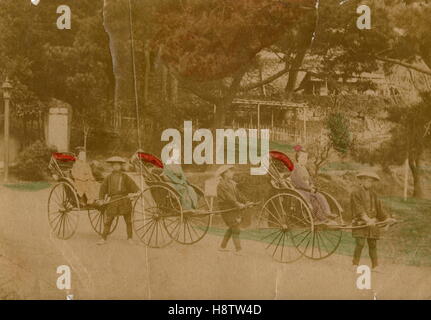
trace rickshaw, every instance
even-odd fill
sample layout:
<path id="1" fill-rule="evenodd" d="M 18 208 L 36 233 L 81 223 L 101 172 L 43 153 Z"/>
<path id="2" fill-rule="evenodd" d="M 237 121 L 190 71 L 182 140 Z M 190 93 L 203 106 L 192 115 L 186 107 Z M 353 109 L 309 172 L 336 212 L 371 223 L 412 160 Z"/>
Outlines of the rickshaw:
<path id="1" fill-rule="evenodd" d="M 315 260 L 322 260 L 332 255 L 340 245 L 344 230 L 358 229 L 368 227 L 346 225 L 343 219 L 343 208 L 333 196 L 326 192 L 318 190 L 327 199 L 332 214 L 336 215 L 334 225 L 316 224 L 312 207 L 290 181 L 290 173 L 294 170 L 294 165 L 287 155 L 278 151 L 271 151 L 268 171 L 273 190 L 272 195 L 265 202 L 257 219 L 258 239 L 265 243 L 266 251 L 277 261 L 284 263 L 293 262 L 303 257 Z M 384 227 L 389 223 L 379 221 L 375 226 Z"/>
<path id="2" fill-rule="evenodd" d="M 143 243 L 149 247 L 156 248 L 164 247 L 174 241 L 184 245 L 191 245 L 200 241 L 207 233 L 209 229 L 214 215 L 222 214 L 237 209 L 233 208 L 228 210 L 213 210 L 212 204 L 202 189 L 195 185 L 190 184 L 196 192 L 198 196 L 198 204 L 196 209 L 188 210 L 184 210 L 181 204 L 180 196 L 163 172 L 164 165 L 160 159 L 153 155 L 148 153 L 137 151 L 132 158 L 132 164 L 134 164 L 141 177 L 141 187 L 142 193 L 135 201 L 133 207 L 133 214 L 132 221 L 135 233 Z"/>
<path id="3" fill-rule="evenodd" d="M 79 218 L 80 214 L 87 213 L 92 227 L 97 234 L 102 235 L 105 217 L 103 213 L 105 206 L 87 205 L 86 200 L 79 196 L 75 186 L 74 179 L 71 173 L 72 166 L 77 159 L 74 153 L 68 152 L 57 152 L 52 153 L 48 168 L 51 172 L 52 176 L 56 182 L 50 192 L 48 200 L 48 219 L 51 229 L 53 235 L 58 238 L 64 240 L 70 239 L 75 233 L 78 226 Z M 113 221 L 109 234 L 115 230 L 118 224 L 118 216 Z"/>

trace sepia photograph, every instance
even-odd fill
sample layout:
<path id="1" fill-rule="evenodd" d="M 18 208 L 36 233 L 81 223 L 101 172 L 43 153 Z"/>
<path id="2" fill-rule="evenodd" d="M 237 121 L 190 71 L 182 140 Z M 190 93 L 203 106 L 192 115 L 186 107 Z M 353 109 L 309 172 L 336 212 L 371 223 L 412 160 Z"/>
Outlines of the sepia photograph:
<path id="1" fill-rule="evenodd" d="M 421 0 L 0 0 L 0 300 L 164 300 L 169 304 L 157 311 L 162 317 L 208 318 L 264 315 L 267 309 L 259 300 L 431 300 L 431 2 Z M 200 306 L 198 301 L 213 301 L 210 306 Z"/>

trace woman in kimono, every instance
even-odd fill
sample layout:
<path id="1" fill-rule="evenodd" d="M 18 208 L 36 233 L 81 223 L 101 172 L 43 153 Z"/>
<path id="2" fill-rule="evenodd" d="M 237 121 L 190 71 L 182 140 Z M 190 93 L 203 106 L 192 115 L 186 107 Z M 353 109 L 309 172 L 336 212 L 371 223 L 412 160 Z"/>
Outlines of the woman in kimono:
<path id="1" fill-rule="evenodd" d="M 179 150 L 174 148 L 172 152 L 171 158 L 166 161 L 163 170 L 163 175 L 168 178 L 169 182 L 167 183 L 172 187 L 178 192 L 180 196 L 180 200 L 183 210 L 192 210 L 197 208 L 198 201 L 198 197 L 196 192 L 192 185 L 188 181 L 183 171 L 180 163 Z"/>
<path id="2" fill-rule="evenodd" d="M 169 179 L 168 184 L 174 188 L 179 194 L 181 203 L 183 210 L 191 210 L 196 209 L 197 205 L 198 199 L 196 192 L 192 186 L 188 182 L 181 167 L 181 165 L 177 164 L 170 164 L 164 166 L 163 174 Z"/>
<path id="3" fill-rule="evenodd" d="M 313 210 L 313 214 L 316 219 L 314 224 L 327 224 L 331 225 L 336 223 L 329 218 L 333 218 L 338 217 L 331 213 L 330 207 L 324 195 L 318 192 L 312 181 L 306 165 L 308 161 L 308 153 L 300 146 L 295 146 L 296 156 L 296 165 L 290 177 L 292 184 L 311 206 Z"/>
<path id="4" fill-rule="evenodd" d="M 89 205 L 93 204 L 98 198 L 100 185 L 96 180 L 93 175 L 92 170 L 90 166 L 86 161 L 86 153 L 84 147 L 78 147 L 78 157 L 73 166 L 71 172 L 75 185 L 79 197 L 86 199 L 86 203 Z"/>

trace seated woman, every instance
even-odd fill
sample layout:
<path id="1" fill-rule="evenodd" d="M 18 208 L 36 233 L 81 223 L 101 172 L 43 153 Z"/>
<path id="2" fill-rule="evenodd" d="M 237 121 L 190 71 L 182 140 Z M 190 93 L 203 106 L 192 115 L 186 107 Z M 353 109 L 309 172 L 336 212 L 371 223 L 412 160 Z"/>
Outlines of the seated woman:
<path id="1" fill-rule="evenodd" d="M 73 166 L 71 170 L 71 173 L 74 180 L 76 189 L 79 197 L 84 198 L 85 195 L 86 204 L 93 204 L 97 200 L 99 196 L 99 192 L 100 184 L 96 180 L 93 175 L 90 165 L 86 161 L 86 153 L 84 147 L 78 147 L 78 157 Z"/>
<path id="2" fill-rule="evenodd" d="M 292 184 L 311 206 L 313 210 L 313 214 L 316 218 L 315 224 L 337 224 L 329 219 L 337 217 L 337 216 L 331 213 L 330 207 L 324 195 L 318 192 L 312 181 L 309 173 L 306 167 L 308 160 L 308 153 L 300 146 L 295 146 L 296 156 L 296 165 L 290 177 Z"/>
<path id="3" fill-rule="evenodd" d="M 192 210 L 197 208 L 198 198 L 197 194 L 195 190 L 192 186 L 187 180 L 181 167 L 178 154 L 175 154 L 175 148 L 173 151 L 174 154 L 164 166 L 163 173 L 169 180 L 168 184 L 174 188 L 179 194 L 181 203 L 183 210 Z"/>

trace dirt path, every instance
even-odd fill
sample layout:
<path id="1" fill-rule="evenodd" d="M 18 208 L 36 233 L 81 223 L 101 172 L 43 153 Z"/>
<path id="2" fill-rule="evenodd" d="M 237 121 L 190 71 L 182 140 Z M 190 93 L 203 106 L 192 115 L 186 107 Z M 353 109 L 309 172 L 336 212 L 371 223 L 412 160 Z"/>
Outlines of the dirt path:
<path id="1" fill-rule="evenodd" d="M 263 244 L 253 241 L 243 241 L 244 255 L 239 257 L 231 253 L 221 253 L 216 250 L 220 240 L 218 236 L 209 235 L 200 242 L 192 246 L 182 246 L 175 244 L 163 249 L 148 249 L 141 245 L 131 246 L 125 240 L 125 229 L 122 221 L 107 246 L 99 247 L 94 244 L 98 239 L 85 215 L 81 216 L 79 228 L 72 239 L 63 241 L 51 238 L 46 215 L 46 202 L 48 190 L 33 192 L 16 191 L 0 187 L 0 278 L 0 284 L 6 282 L 3 287 L 21 298 L 48 299 L 65 299 L 67 294 L 73 294 L 75 299 L 249 299 L 300 299 L 304 298 L 321 299 L 372 299 L 375 292 L 378 299 L 431 299 L 431 268 L 387 265 L 383 273 L 373 277 L 373 290 L 358 290 L 355 284 L 357 275 L 351 270 L 350 257 L 335 255 L 323 261 L 315 262 L 305 259 L 286 265 L 277 263 L 265 254 Z M 59 265 L 69 265 L 72 270 L 72 291 L 67 293 L 56 288 L 57 275 L 56 270 Z"/>

